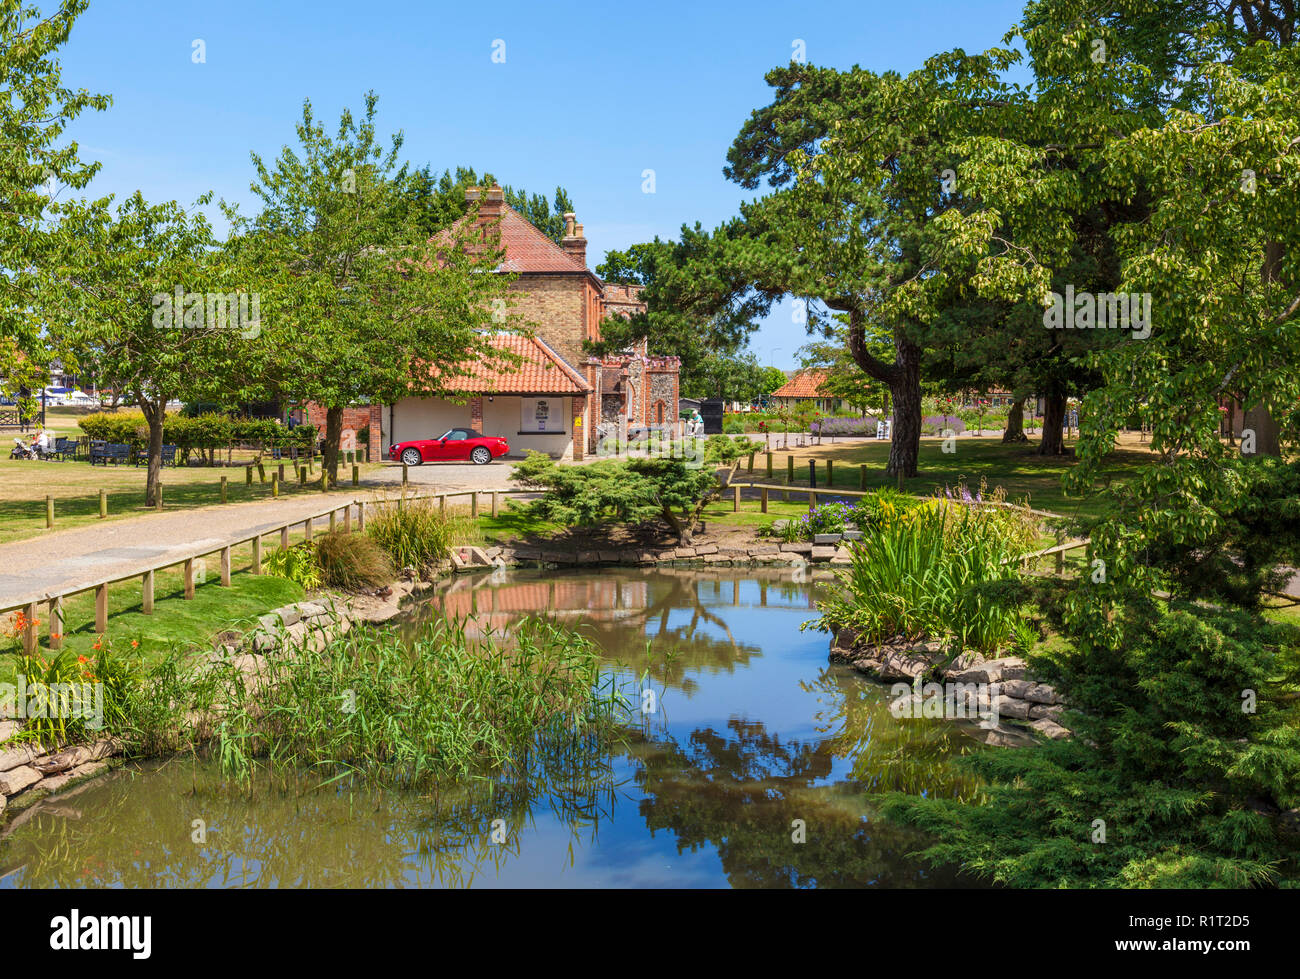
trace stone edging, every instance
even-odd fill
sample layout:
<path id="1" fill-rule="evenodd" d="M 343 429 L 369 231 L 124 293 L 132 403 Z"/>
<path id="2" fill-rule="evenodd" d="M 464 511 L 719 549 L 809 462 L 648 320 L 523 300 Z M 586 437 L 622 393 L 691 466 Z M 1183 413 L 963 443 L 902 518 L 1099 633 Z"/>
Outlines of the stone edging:
<path id="1" fill-rule="evenodd" d="M 1050 685 L 1039 682 L 1028 675 L 1025 660 L 1014 656 L 986 659 L 975 651 L 966 651 L 945 668 L 940 666 L 946 659 L 943 643 L 935 641 L 919 642 L 900 641 L 876 645 L 863 642 L 855 631 L 843 628 L 832 638 L 829 656 L 831 662 L 848 664 L 858 671 L 879 682 L 912 684 L 929 680 L 966 685 L 986 685 L 988 698 L 999 719 L 996 726 L 985 728 L 984 743 L 997 746 L 1018 746 L 1026 743 L 1024 727 L 1050 739 L 1069 737 L 1071 732 L 1058 722 L 1066 702 Z M 1001 724 L 1003 719 L 1014 722 L 1012 726 Z"/>

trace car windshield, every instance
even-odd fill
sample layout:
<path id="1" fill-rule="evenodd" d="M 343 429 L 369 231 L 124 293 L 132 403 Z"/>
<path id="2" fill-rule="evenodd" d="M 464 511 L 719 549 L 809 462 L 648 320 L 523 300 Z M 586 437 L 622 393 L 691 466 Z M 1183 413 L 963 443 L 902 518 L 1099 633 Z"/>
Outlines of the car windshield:
<path id="1" fill-rule="evenodd" d="M 480 437 L 476 431 L 459 428 L 447 431 L 441 438 L 442 442 L 451 440 L 455 441 L 476 438 Z"/>

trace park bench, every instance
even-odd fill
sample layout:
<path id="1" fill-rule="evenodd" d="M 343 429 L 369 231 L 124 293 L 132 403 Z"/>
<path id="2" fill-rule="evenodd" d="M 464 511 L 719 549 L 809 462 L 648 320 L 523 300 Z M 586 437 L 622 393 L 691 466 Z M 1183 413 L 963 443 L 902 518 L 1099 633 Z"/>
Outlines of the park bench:
<path id="1" fill-rule="evenodd" d="M 173 468 L 176 464 L 177 446 L 173 444 L 164 444 L 161 448 L 161 466 L 173 465 Z M 148 451 L 145 447 L 136 450 L 134 458 L 134 464 L 138 465 L 148 463 Z"/>
<path id="2" fill-rule="evenodd" d="M 132 453 L 132 447 L 126 444 L 110 443 L 104 441 L 92 440 L 90 444 L 90 461 L 93 466 L 97 461 L 106 465 L 110 462 L 117 464 L 131 461 Z"/>
<path id="3" fill-rule="evenodd" d="M 75 439 L 65 437 L 56 437 L 54 443 L 53 447 L 48 454 L 49 457 L 64 460 L 71 458 L 75 458 L 77 446 Z"/>

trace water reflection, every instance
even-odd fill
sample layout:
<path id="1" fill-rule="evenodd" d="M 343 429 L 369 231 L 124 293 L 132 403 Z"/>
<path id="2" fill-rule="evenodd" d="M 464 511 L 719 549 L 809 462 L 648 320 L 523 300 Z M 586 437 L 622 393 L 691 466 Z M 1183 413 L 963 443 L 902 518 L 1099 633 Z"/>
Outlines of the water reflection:
<path id="1" fill-rule="evenodd" d="M 456 579 L 397 626 L 411 636 L 442 614 L 473 619 L 479 634 L 502 633 L 525 614 L 551 614 L 595 640 L 626 685 L 653 690 L 654 711 L 636 719 L 618 744 L 533 745 L 524 776 L 449 783 L 430 794 L 401 793 L 350 783 L 319 790 L 313 782 L 262 777 L 248 790 L 223 783 L 212 764 L 200 759 L 175 760 L 95 782 L 71 796 L 48 801 L 9 825 L 0 839 L 0 886 L 734 886 L 738 887 L 951 886 L 964 883 L 951 873 L 932 873 L 906 856 L 924 842 L 917 834 L 875 820 L 870 797 L 885 790 L 973 797 L 980 787 L 951 766 L 952 757 L 981 747 L 939 720 L 897 720 L 888 713 L 888 690 L 826 661 L 826 636 L 798 630 L 812 612 L 815 585 L 792 581 L 788 572 L 721 569 L 715 572 L 612 569 L 603 573 L 519 573 Z M 206 821 L 207 842 L 193 843 L 193 819 Z"/>

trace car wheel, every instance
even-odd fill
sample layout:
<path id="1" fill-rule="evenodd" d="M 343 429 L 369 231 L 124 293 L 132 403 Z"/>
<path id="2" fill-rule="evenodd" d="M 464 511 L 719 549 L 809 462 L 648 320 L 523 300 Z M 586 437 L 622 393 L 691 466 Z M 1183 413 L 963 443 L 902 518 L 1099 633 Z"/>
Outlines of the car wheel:
<path id="1" fill-rule="evenodd" d="M 482 445 L 474 449 L 471 454 L 471 459 L 475 465 L 484 465 L 490 463 L 492 459 L 491 451 Z"/>
<path id="2" fill-rule="evenodd" d="M 408 448 L 402 452 L 401 457 L 402 462 L 409 466 L 417 466 L 421 464 L 423 460 L 420 451 L 414 448 Z"/>

